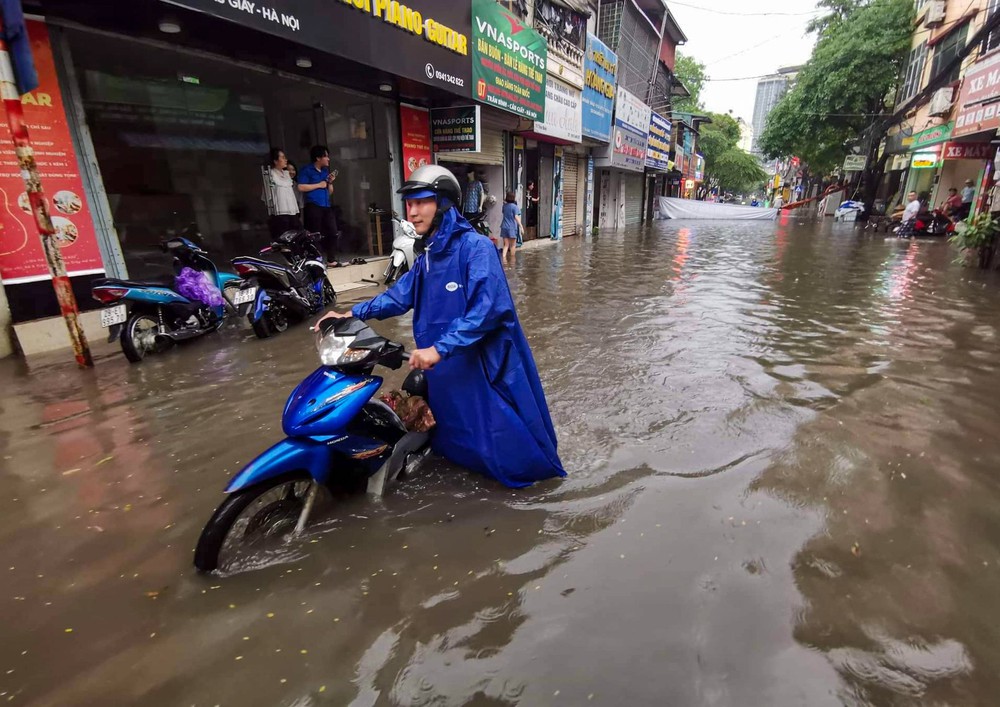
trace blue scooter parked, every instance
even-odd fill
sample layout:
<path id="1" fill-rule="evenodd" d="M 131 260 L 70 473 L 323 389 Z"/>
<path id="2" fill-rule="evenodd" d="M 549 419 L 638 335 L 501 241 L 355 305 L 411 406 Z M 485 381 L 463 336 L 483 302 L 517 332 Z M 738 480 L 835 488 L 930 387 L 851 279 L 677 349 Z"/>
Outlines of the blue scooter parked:
<path id="1" fill-rule="evenodd" d="M 408 357 L 402 345 L 383 338 L 358 319 L 324 319 L 316 341 L 322 365 L 299 384 L 288 399 L 281 420 L 286 437 L 245 466 L 227 485 L 228 498 L 219 506 L 203 530 L 195 550 L 194 565 L 202 572 L 231 568 L 269 542 L 303 530 L 321 487 L 358 490 L 366 486 L 369 493 L 379 495 L 409 464 L 417 462 L 429 443 L 428 432 L 409 431 L 396 413 L 382 401 L 372 399 L 383 380 L 371 374 L 376 364 L 397 370 Z M 407 393 L 426 397 L 426 382 L 422 372 L 412 372 L 402 386 Z"/>
<path id="2" fill-rule="evenodd" d="M 212 307 L 178 293 L 175 279 L 138 281 L 119 279 L 103 279 L 95 281 L 92 290 L 92 297 L 106 306 L 101 312 L 101 325 L 110 329 L 108 342 L 118 338 L 125 356 L 132 363 L 140 362 L 148 354 L 161 352 L 175 343 L 196 337 L 221 328 L 227 311 L 242 299 L 252 298 L 257 293 L 241 289 L 243 282 L 239 276 L 219 271 L 205 251 L 186 238 L 176 237 L 165 241 L 161 246 L 165 253 L 172 254 L 175 273 L 179 275 L 184 267 L 206 274 L 223 295 L 224 304 Z"/>

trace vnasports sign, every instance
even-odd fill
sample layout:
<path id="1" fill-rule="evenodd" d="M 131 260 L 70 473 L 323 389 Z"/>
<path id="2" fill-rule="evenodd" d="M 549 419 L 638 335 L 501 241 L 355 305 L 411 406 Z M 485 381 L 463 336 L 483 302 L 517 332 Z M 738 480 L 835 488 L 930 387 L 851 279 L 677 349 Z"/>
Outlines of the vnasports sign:
<path id="1" fill-rule="evenodd" d="M 169 0 L 169 4 L 177 5 L 205 13 L 366 65 L 467 97 L 472 96 L 470 49 L 471 25 L 471 8 L 468 0 L 408 0 L 401 2 L 394 0 Z"/>

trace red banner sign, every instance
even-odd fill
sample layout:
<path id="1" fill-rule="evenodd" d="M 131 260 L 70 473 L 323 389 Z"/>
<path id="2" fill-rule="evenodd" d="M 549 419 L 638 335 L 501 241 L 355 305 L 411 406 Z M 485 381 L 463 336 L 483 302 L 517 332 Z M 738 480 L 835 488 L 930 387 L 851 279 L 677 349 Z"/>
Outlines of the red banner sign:
<path id="1" fill-rule="evenodd" d="M 943 160 L 974 159 L 992 159 L 997 149 L 989 143 L 970 143 L 948 142 L 944 145 Z"/>
<path id="2" fill-rule="evenodd" d="M 39 88 L 22 97 L 23 109 L 57 238 L 69 276 L 104 272 L 89 206 L 86 200 L 58 83 L 47 28 L 43 22 L 28 20 L 27 26 L 39 80 Z M 0 211 L 0 274 L 5 284 L 49 279 L 50 276 L 12 143 L 5 128 L 0 135 L 0 199 L 4 208 Z"/>
<path id="3" fill-rule="evenodd" d="M 433 163 L 431 148 L 430 123 L 428 110 L 422 108 L 400 104 L 400 120 L 402 140 L 403 176 L 404 180 L 408 179 L 413 172 L 420 167 Z"/>
<path id="4" fill-rule="evenodd" d="M 983 104 L 1000 98 L 1000 55 L 995 54 L 974 64 L 966 71 L 957 102 L 958 111 L 953 136 L 967 135 L 1000 127 L 1000 116 L 997 103 Z"/>

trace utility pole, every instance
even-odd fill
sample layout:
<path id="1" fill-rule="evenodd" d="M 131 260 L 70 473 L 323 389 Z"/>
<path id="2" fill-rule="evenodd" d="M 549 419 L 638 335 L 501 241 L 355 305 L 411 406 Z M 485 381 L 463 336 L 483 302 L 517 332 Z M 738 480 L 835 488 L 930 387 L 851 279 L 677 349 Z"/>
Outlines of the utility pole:
<path id="1" fill-rule="evenodd" d="M 78 307 L 58 244 L 54 227 L 49 213 L 23 112 L 19 87 L 16 78 L 7 29 L 19 23 L 21 33 L 26 32 L 18 3 L 16 10 L 17 17 L 4 16 L 0 25 L 0 94 L 6 111 L 8 127 L 14 146 L 19 168 L 24 181 L 44 253 L 61 313 L 65 321 L 78 365 L 82 368 L 94 367 L 93 361 L 87 340 L 80 323 Z M 26 93 L 38 86 L 36 78 L 34 86 L 21 86 Z M 13 3 L 4 3 L 4 9 L 8 10 Z M 32 65 L 29 73 L 34 74 Z M 27 41 L 25 34 L 21 41 Z"/>

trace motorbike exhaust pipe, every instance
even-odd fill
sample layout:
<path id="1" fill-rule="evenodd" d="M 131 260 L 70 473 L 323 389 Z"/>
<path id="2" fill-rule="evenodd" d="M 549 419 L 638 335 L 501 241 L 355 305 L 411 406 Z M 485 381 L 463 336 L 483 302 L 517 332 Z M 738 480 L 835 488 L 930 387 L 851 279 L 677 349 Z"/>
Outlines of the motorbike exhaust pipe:
<path id="1" fill-rule="evenodd" d="M 183 330 L 169 332 L 157 333 L 155 337 L 156 342 L 160 344 L 175 343 L 200 336 L 205 332 L 201 329 L 181 329 Z"/>

